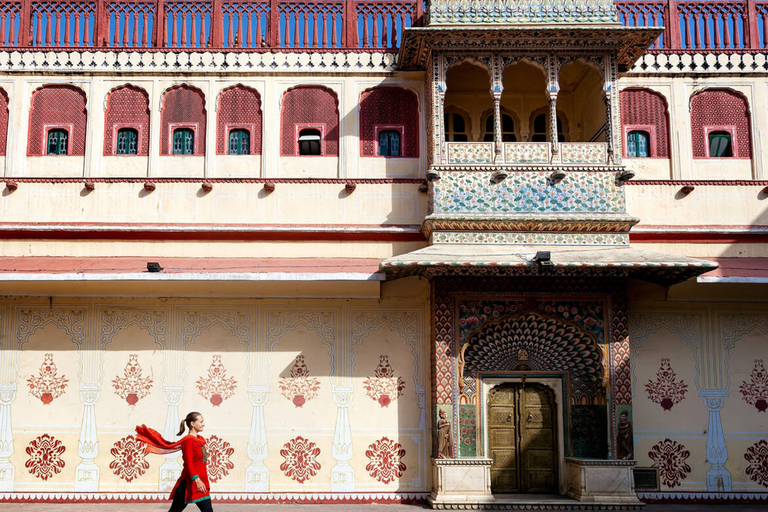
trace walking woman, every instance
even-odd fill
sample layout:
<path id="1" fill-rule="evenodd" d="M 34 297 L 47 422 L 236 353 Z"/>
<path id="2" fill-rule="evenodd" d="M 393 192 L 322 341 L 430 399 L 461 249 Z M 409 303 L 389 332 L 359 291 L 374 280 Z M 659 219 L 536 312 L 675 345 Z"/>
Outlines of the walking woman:
<path id="1" fill-rule="evenodd" d="M 205 439 L 198 434 L 203 431 L 205 425 L 203 416 L 197 412 L 190 412 L 182 422 L 177 436 L 181 436 L 185 430 L 185 425 L 189 431 L 187 435 L 177 442 L 172 443 L 167 441 L 156 431 L 143 425 L 136 426 L 137 440 L 147 444 L 147 453 L 166 454 L 181 451 L 183 460 L 183 470 L 171 493 L 172 505 L 168 512 L 180 512 L 190 503 L 195 503 L 202 512 L 212 512 L 207 471 L 208 458 L 205 446 Z"/>

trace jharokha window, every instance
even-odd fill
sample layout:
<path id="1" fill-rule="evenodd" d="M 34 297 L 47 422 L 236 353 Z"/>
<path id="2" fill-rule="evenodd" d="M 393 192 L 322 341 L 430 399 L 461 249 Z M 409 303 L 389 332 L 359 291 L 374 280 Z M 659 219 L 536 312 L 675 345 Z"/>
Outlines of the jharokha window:
<path id="1" fill-rule="evenodd" d="M 249 130 L 245 129 L 232 129 L 229 134 L 229 155 L 246 155 L 250 154 L 250 142 L 251 134 Z"/>
<path id="2" fill-rule="evenodd" d="M 515 132 L 515 124 L 513 118 L 508 114 L 502 112 L 502 124 L 501 128 L 502 132 L 502 142 L 516 142 L 517 138 Z M 486 119 L 485 126 L 485 131 L 483 140 L 487 142 L 494 142 L 494 130 L 495 116 L 491 115 Z"/>
<path id="3" fill-rule="evenodd" d="M 378 132 L 378 156 L 401 156 L 401 133 L 397 130 L 383 130 Z"/>
<path id="4" fill-rule="evenodd" d="M 117 133 L 117 137 L 116 154 L 121 155 L 138 155 L 138 147 L 139 133 L 137 129 L 131 128 L 120 128 Z"/>
<path id="5" fill-rule="evenodd" d="M 193 155 L 194 151 L 195 135 L 193 130 L 189 128 L 178 128 L 173 131 L 173 155 Z"/>
<path id="6" fill-rule="evenodd" d="M 639 158 L 650 157 L 650 136 L 647 131 L 639 130 L 632 130 L 627 135 L 627 157 L 632 158 Z"/>
<path id="7" fill-rule="evenodd" d="M 308 129 L 304 129 L 299 132 L 298 142 L 299 150 L 299 155 L 304 156 L 318 156 L 322 154 L 322 136 L 320 130 L 310 128 Z"/>
<path id="8" fill-rule="evenodd" d="M 444 115 L 445 135 L 445 140 L 451 142 L 465 142 L 469 140 L 468 138 L 467 127 L 468 124 L 462 115 L 454 112 L 455 113 L 447 113 Z"/>
<path id="9" fill-rule="evenodd" d="M 68 149 L 69 135 L 66 129 L 55 128 L 57 129 L 49 129 L 47 136 L 47 150 L 46 154 L 51 155 L 68 155 Z"/>
<path id="10" fill-rule="evenodd" d="M 711 158 L 718 158 L 733 157 L 732 138 L 731 134 L 726 131 L 713 131 L 708 134 L 709 156 Z"/>

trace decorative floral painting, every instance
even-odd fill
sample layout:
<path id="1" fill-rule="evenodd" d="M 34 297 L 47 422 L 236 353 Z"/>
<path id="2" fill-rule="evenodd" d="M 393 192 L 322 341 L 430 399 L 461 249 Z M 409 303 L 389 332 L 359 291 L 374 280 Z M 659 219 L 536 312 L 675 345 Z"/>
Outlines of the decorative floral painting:
<path id="1" fill-rule="evenodd" d="M 47 434 L 43 434 L 30 442 L 25 451 L 29 457 L 25 464 L 25 466 L 32 475 L 45 481 L 62 471 L 65 466 L 65 462 L 62 457 L 66 449 L 62 442 Z"/>
<path id="2" fill-rule="evenodd" d="M 402 476 L 406 469 L 406 465 L 403 462 L 406 452 L 402 445 L 384 436 L 367 447 L 365 454 L 369 461 L 366 468 L 370 476 L 385 484 L 389 484 Z"/>
<path id="3" fill-rule="evenodd" d="M 201 376 L 196 382 L 199 394 L 210 401 L 213 406 L 219 406 L 227 399 L 234 395 L 237 383 L 234 377 L 227 377 L 227 371 L 221 361 L 221 355 L 215 354 L 206 376 Z"/>
<path id="4" fill-rule="evenodd" d="M 314 443 L 300 436 L 299 436 L 285 443 L 279 454 L 284 458 L 284 462 L 280 466 L 281 471 L 287 476 L 299 483 L 304 483 L 316 475 L 321 468 L 321 466 L 317 459 L 321 451 Z"/>
<path id="5" fill-rule="evenodd" d="M 309 375 L 309 371 L 303 355 L 298 355 L 295 359 L 289 378 L 280 378 L 279 385 L 282 394 L 286 399 L 291 400 L 296 407 L 301 407 L 308 401 L 316 397 L 320 387 L 320 381 L 316 378 Z"/>
<path id="6" fill-rule="evenodd" d="M 744 459 L 748 462 L 745 472 L 748 477 L 753 481 L 763 486 L 768 487 L 768 441 L 761 440 L 749 447 L 744 455 Z"/>
<path id="7" fill-rule="evenodd" d="M 739 389 L 745 402 L 754 406 L 760 412 L 765 412 L 768 408 L 768 374 L 761 358 L 754 361 L 754 367 L 750 375 L 749 381 L 742 381 Z"/>
<path id="8" fill-rule="evenodd" d="M 51 353 L 44 354 L 44 361 L 41 365 L 37 376 L 31 375 L 27 380 L 31 395 L 39 399 L 46 405 L 50 404 L 53 400 L 63 395 L 67 387 L 68 379 L 63 375 L 59 376 L 58 371 L 53 359 L 54 355 Z"/>
<path id="9" fill-rule="evenodd" d="M 234 453 L 234 448 L 226 441 L 214 435 L 207 438 L 205 446 L 208 457 L 208 475 L 211 483 L 217 482 L 229 474 L 234 467 L 234 463 L 229 459 Z"/>
<path id="10" fill-rule="evenodd" d="M 659 476 L 662 483 L 670 488 L 678 487 L 691 471 L 691 468 L 687 461 L 690 456 L 690 452 L 681 444 L 668 438 L 666 438 L 652 447 L 648 454 L 649 458 L 655 462 L 651 466 L 659 469 Z"/>
<path id="11" fill-rule="evenodd" d="M 135 435 L 129 435 L 115 442 L 110 452 L 113 458 L 109 465 L 114 474 L 126 482 L 131 482 L 146 473 L 150 466 L 149 462 L 146 459 L 146 445 L 136 439 Z"/>
<path id="12" fill-rule="evenodd" d="M 139 400 L 148 396 L 151 389 L 153 381 L 149 376 L 143 376 L 141 367 L 139 363 L 137 354 L 130 354 L 129 359 L 123 371 L 123 376 L 117 376 L 112 380 L 115 394 L 125 400 L 130 405 L 135 405 Z"/>
<path id="13" fill-rule="evenodd" d="M 673 406 L 683 400 L 687 391 L 687 385 L 683 380 L 677 381 L 676 375 L 671 366 L 669 358 L 662 358 L 660 367 L 656 374 L 656 381 L 649 380 L 645 387 L 651 401 L 660 405 L 664 411 L 671 410 Z"/>
<path id="14" fill-rule="evenodd" d="M 379 363 L 374 372 L 375 376 L 366 378 L 363 383 L 367 395 L 373 400 L 378 402 L 381 407 L 388 407 L 392 401 L 394 401 L 403 394 L 405 383 L 401 377 L 395 377 L 394 371 L 389 362 L 387 355 L 381 355 Z"/>

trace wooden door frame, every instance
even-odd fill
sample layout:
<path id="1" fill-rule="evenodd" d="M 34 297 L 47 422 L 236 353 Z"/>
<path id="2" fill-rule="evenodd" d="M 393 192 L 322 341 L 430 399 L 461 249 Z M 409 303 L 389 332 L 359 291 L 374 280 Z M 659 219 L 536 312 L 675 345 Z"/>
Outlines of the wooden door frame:
<path id="1" fill-rule="evenodd" d="M 488 434 L 488 393 L 497 386 L 505 384 L 538 384 L 543 385 L 554 392 L 555 398 L 556 421 L 555 426 L 557 430 L 557 454 L 558 460 L 557 469 L 558 493 L 565 496 L 567 489 L 565 450 L 566 414 L 564 409 L 565 401 L 568 396 L 566 372 L 510 372 L 506 374 L 495 372 L 485 374 L 481 372 L 477 376 L 481 384 L 480 409 L 479 413 L 482 431 L 483 452 L 486 456 L 490 456 Z"/>

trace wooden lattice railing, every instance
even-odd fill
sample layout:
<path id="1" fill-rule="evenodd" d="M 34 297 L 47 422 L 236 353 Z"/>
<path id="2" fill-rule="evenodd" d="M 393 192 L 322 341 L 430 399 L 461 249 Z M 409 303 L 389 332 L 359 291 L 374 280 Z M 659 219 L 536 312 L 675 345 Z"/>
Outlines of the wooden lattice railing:
<path id="1" fill-rule="evenodd" d="M 169 49 L 256 49 L 265 48 L 305 50 L 318 49 L 346 49 L 365 48 L 371 50 L 391 51 L 399 47 L 403 28 L 421 24 L 424 3 L 419 0 L 303 0 L 290 1 L 270 0 L 59 0 L 0 0 L 0 47 L 77 48 Z"/>
<path id="2" fill-rule="evenodd" d="M 0 47 L 163 49 L 281 49 L 285 50 L 358 49 L 393 51 L 399 47 L 403 28 L 421 25 L 426 2 L 418 0 L 48 0 L 0 0 Z M 654 51 L 742 51 L 768 48 L 768 0 L 724 1 L 622 0 L 615 3 L 619 22 L 627 26 L 665 26 L 666 30 L 653 46 Z"/>

